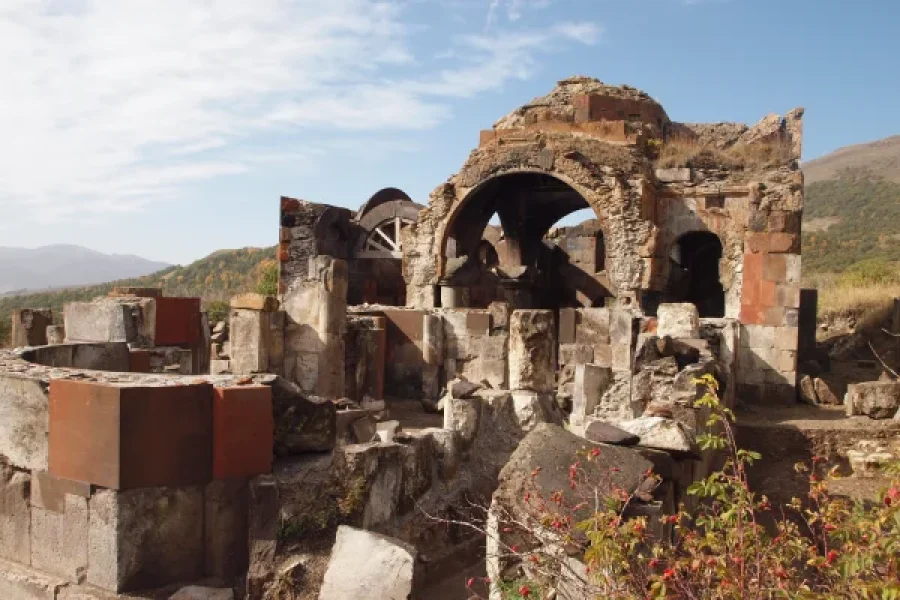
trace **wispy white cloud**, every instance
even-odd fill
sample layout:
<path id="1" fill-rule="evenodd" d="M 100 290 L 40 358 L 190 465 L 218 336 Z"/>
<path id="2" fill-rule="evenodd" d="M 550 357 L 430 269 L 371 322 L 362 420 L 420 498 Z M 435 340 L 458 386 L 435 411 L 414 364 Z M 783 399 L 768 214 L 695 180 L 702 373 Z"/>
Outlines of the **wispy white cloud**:
<path id="1" fill-rule="evenodd" d="M 486 20 L 487 27 L 490 28 L 498 22 L 500 14 L 503 13 L 509 21 L 515 22 L 522 18 L 524 12 L 529 9 L 538 8 L 546 8 L 551 4 L 552 0 L 488 0 L 488 8 Z"/>
<path id="2" fill-rule="evenodd" d="M 46 220 L 136 210 L 177 195 L 185 184 L 246 173 L 267 164 L 320 156 L 328 150 L 328 135 L 315 132 L 344 132 L 344 136 L 433 128 L 450 115 L 449 101 L 500 88 L 510 80 L 530 77 L 552 43 L 593 44 L 602 32 L 593 24 L 564 23 L 536 31 L 509 30 L 447 39 L 452 48 L 438 73 L 419 62 L 414 42 L 422 27 L 410 21 L 400 0 L 219 0 L 214 3 L 161 0 L 1 0 L 0 11 L 0 208 L 8 224 L 26 215 Z M 267 136 L 306 131 L 303 143 L 280 151 L 250 152 L 246 146 Z M 526 5 L 538 6 L 547 0 L 497 0 L 512 25 Z"/>

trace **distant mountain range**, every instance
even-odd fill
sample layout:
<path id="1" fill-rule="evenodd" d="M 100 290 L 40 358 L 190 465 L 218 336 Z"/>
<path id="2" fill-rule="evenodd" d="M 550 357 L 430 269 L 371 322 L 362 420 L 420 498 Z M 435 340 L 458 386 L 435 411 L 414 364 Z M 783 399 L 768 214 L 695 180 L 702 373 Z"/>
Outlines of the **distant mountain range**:
<path id="1" fill-rule="evenodd" d="M 0 247 L 0 294 L 22 291 L 35 291 L 57 288 L 101 283 L 121 279 L 143 276 L 170 267 L 167 263 L 148 260 L 134 255 L 106 254 L 75 245 L 50 245 L 32 249 L 7 247 Z"/>

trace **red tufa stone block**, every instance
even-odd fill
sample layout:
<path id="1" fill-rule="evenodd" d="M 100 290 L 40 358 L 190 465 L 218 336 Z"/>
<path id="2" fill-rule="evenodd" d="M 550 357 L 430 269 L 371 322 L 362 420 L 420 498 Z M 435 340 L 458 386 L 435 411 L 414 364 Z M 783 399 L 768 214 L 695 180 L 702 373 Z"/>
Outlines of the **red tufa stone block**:
<path id="1" fill-rule="evenodd" d="M 758 281 L 762 280 L 763 266 L 763 255 L 759 254 L 747 253 L 744 255 L 743 274 L 743 280 L 745 284 L 749 281 Z"/>
<path id="2" fill-rule="evenodd" d="M 742 289 L 742 304 L 747 305 L 756 306 L 760 304 L 760 280 L 745 280 Z"/>
<path id="3" fill-rule="evenodd" d="M 740 318 L 740 322 L 744 324 L 751 325 L 763 324 L 765 320 L 764 311 L 758 305 L 752 304 L 743 304 L 741 308 Z"/>
<path id="4" fill-rule="evenodd" d="M 280 207 L 282 213 L 287 212 L 291 212 L 299 210 L 300 204 L 298 200 L 292 198 L 286 197 L 281 197 Z"/>
<path id="5" fill-rule="evenodd" d="M 287 243 L 279 244 L 278 258 L 279 262 L 285 263 L 289 261 L 290 259 L 289 251 L 289 247 Z"/>
<path id="6" fill-rule="evenodd" d="M 215 480 L 250 477 L 272 472 L 274 426 L 271 388 L 267 386 L 241 386 L 225 388 L 215 388 L 213 396 L 213 432 L 212 473 Z"/>
<path id="7" fill-rule="evenodd" d="M 155 345 L 160 346 L 196 346 L 200 339 L 200 298 L 179 298 L 161 297 L 156 300 L 156 312 Z"/>
<path id="8" fill-rule="evenodd" d="M 136 373 L 150 373 L 152 369 L 151 366 L 151 356 L 150 351 L 138 349 L 132 349 L 129 353 L 129 372 Z"/>
<path id="9" fill-rule="evenodd" d="M 212 387 L 209 383 L 155 387 L 117 386 L 95 382 L 52 379 L 49 391 L 49 473 L 58 477 L 119 490 L 147 487 L 176 486 L 203 484 L 211 480 L 212 422 Z"/>

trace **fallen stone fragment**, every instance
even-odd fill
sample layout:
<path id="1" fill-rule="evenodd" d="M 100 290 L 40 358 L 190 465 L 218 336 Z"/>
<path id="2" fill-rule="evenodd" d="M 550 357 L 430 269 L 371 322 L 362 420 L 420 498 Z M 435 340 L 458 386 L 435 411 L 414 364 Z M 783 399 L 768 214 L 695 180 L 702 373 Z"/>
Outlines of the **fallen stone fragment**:
<path id="1" fill-rule="evenodd" d="M 814 383 L 814 388 L 818 399 L 821 404 L 832 405 L 841 405 L 842 403 L 840 399 L 834 394 L 826 382 L 820 378 L 815 378 Z"/>
<path id="2" fill-rule="evenodd" d="M 814 405 L 818 405 L 818 398 L 813 380 L 809 375 L 804 375 L 800 381 L 799 397 L 801 401 L 807 404 Z"/>
<path id="3" fill-rule="evenodd" d="M 645 416 L 637 419 L 616 423 L 620 428 L 640 437 L 639 445 L 651 448 L 692 455 L 696 455 L 698 451 L 694 434 L 689 427 L 679 421 L 662 417 Z"/>
<path id="4" fill-rule="evenodd" d="M 481 387 L 480 385 L 469 381 L 463 378 L 456 378 L 449 385 L 450 394 L 453 398 L 460 399 L 467 399 L 472 397 Z"/>
<path id="5" fill-rule="evenodd" d="M 412 597 L 416 552 L 414 548 L 398 540 L 342 525 L 338 529 L 337 536 L 319 594 L 319 600 L 343 600 L 368 598 L 383 600 L 406 600 Z"/>
<path id="6" fill-rule="evenodd" d="M 377 434 L 377 422 L 370 416 L 367 415 L 359 419 L 358 419 L 351 424 L 350 428 L 353 438 L 356 443 L 367 443 L 373 440 Z"/>
<path id="7" fill-rule="evenodd" d="M 849 385 L 845 400 L 848 416 L 859 415 L 865 415 L 875 419 L 888 419 L 897 415 L 900 408 L 900 382 L 890 381 L 876 381 L 853 384 Z"/>
<path id="8" fill-rule="evenodd" d="M 640 441 L 639 437 L 618 427 L 602 421 L 591 421 L 585 428 L 584 437 L 593 442 L 624 446 L 630 446 L 637 445 Z"/>

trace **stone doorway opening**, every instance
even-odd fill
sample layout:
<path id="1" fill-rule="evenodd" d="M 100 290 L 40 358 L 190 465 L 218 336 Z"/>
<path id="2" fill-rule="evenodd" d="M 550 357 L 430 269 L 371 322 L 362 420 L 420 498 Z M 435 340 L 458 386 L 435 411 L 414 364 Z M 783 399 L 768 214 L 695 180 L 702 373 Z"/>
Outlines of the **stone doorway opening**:
<path id="1" fill-rule="evenodd" d="M 673 300 L 692 303 L 697 307 L 700 317 L 721 318 L 725 313 L 725 293 L 720 278 L 720 263 L 723 252 L 722 243 L 716 234 L 706 231 L 688 232 L 677 239 L 671 255 L 672 260 L 669 290 Z"/>

